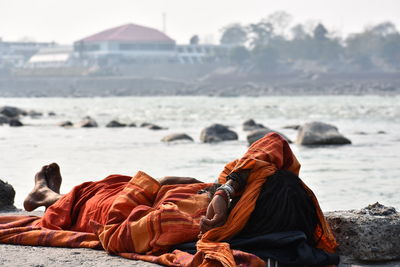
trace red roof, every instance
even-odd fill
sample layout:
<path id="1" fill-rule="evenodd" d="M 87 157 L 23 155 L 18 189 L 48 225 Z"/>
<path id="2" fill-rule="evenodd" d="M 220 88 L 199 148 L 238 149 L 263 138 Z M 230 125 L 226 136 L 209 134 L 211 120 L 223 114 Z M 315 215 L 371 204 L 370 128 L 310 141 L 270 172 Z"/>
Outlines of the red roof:
<path id="1" fill-rule="evenodd" d="M 128 24 L 116 27 L 103 31 L 80 40 L 78 42 L 90 42 L 113 41 L 117 41 L 140 42 L 164 42 L 175 43 L 175 41 L 159 30 L 134 24 Z"/>

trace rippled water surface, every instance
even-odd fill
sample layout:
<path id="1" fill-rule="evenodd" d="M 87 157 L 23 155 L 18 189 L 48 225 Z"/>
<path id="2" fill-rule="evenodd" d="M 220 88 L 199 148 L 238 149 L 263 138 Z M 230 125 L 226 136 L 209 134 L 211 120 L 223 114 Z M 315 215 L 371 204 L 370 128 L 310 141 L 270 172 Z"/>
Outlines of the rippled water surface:
<path id="1" fill-rule="evenodd" d="M 141 97 L 105 98 L 0 98 L 0 105 L 11 105 L 44 112 L 45 116 L 38 118 L 22 118 L 27 126 L 19 128 L 0 126 L 0 178 L 11 183 L 17 191 L 16 205 L 21 208 L 23 199 L 33 185 L 33 175 L 42 165 L 52 162 L 59 162 L 64 180 L 62 189 L 64 193 L 83 181 L 100 179 L 110 174 L 118 173 L 132 175 L 140 169 L 155 177 L 178 175 L 197 177 L 205 181 L 213 181 L 228 161 L 239 157 L 247 150 L 246 133 L 242 131 L 242 122 L 251 118 L 296 140 L 297 131 L 281 128 L 286 125 L 299 124 L 310 121 L 321 121 L 336 125 L 341 133 L 352 140 L 353 144 L 339 147 L 328 146 L 315 148 L 302 147 L 294 144 L 290 145 L 302 164 L 301 177 L 315 192 L 324 210 L 359 208 L 377 201 L 400 208 L 400 97 L 359 96 L 297 97 L 230 98 L 204 97 Z M 215 144 L 203 144 L 199 142 L 200 130 L 212 123 L 224 123 L 239 133 L 239 140 Z M 106 128 L 105 124 L 114 118 L 127 123 L 151 122 L 169 128 L 162 131 L 153 131 L 141 128 Z M 97 120 L 100 128 L 90 129 L 73 128 L 65 129 L 56 124 L 66 120 L 77 122 L 88 114 Z M 183 131 L 195 139 L 194 143 L 165 144 L 159 141 L 164 135 Z M 45 115 L 52 110 L 58 115 L 52 117 Z M 384 130 L 387 134 L 377 134 Z"/>

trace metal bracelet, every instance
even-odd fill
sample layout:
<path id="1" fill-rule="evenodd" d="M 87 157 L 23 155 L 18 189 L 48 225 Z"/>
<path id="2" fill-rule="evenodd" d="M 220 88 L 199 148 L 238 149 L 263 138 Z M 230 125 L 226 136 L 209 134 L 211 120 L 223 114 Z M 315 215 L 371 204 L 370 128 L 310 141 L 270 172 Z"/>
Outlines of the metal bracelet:
<path id="1" fill-rule="evenodd" d="M 234 191 L 233 188 L 229 185 L 224 184 L 224 185 L 221 186 L 217 188 L 217 192 L 219 190 L 223 190 L 228 196 L 229 200 L 233 198 L 230 196 L 232 196 Z"/>
<path id="2" fill-rule="evenodd" d="M 235 192 L 234 188 L 230 185 L 228 184 L 224 184 L 219 188 L 224 188 L 229 191 L 230 195 L 233 195 Z"/>

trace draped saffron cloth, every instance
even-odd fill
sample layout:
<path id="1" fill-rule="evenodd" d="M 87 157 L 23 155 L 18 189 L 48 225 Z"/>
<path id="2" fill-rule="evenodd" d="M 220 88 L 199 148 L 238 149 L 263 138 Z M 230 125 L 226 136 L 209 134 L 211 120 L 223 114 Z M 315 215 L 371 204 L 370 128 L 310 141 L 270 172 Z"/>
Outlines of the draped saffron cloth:
<path id="1" fill-rule="evenodd" d="M 264 266 L 265 262 L 256 256 L 249 253 L 230 249 L 229 244 L 221 241 L 230 238 L 241 231 L 253 210 L 262 185 L 269 176 L 279 169 L 285 169 L 298 174 L 300 166 L 286 141 L 279 134 L 271 133 L 254 143 L 242 158 L 227 164 L 219 177 L 219 182 L 223 184 L 230 173 L 246 169 L 251 170 L 246 185 L 239 201 L 229 215 L 225 225 L 211 230 L 204 234 L 197 243 L 197 253 L 193 255 L 179 250 L 169 251 L 173 245 L 198 240 L 200 218 L 205 215 L 209 200 L 207 194 L 198 194 L 199 190 L 208 188 L 211 184 L 204 183 L 183 185 L 162 185 L 144 172 L 139 172 L 133 177 L 117 175 L 112 175 L 100 181 L 84 183 L 76 187 L 47 209 L 43 217 L 29 216 L 0 216 L 0 243 L 63 247 L 78 247 L 104 249 L 109 253 L 131 259 L 144 260 L 170 266 Z M 302 185 L 314 201 L 321 224 L 315 232 L 318 247 L 329 252 L 333 252 L 337 245 L 313 193 L 307 186 Z"/>

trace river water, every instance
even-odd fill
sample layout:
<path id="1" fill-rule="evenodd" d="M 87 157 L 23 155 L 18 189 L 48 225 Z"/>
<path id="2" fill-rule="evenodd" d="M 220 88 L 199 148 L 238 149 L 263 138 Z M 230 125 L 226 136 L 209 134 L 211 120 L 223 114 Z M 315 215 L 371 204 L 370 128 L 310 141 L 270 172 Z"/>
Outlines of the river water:
<path id="1" fill-rule="evenodd" d="M 242 97 L 234 98 L 212 97 L 143 97 L 99 98 L 0 98 L 0 105 L 11 105 L 43 112 L 44 116 L 37 118 L 24 117 L 21 121 L 28 126 L 17 128 L 0 125 L 0 178 L 12 184 L 16 191 L 16 205 L 21 208 L 24 197 L 32 188 L 34 175 L 41 166 L 53 162 L 59 163 L 64 180 L 61 192 L 66 193 L 75 185 L 88 180 L 97 180 L 114 173 L 133 175 L 141 169 L 154 177 L 170 175 L 192 176 L 207 181 L 214 181 L 226 163 L 241 156 L 247 150 L 246 132 L 242 131 L 242 123 L 249 118 L 283 133 L 295 141 L 298 131 L 282 128 L 286 125 L 300 124 L 310 121 L 320 121 L 336 125 L 342 134 L 352 140 L 352 145 L 309 148 L 291 144 L 292 148 L 302 165 L 300 176 L 315 192 L 324 211 L 359 208 L 378 201 L 383 204 L 400 208 L 400 97 L 366 96 L 282 96 L 278 97 Z M 213 123 L 223 123 L 239 133 L 239 140 L 214 144 L 202 144 L 199 140 L 200 130 Z M 168 130 L 154 131 L 142 128 L 105 128 L 106 123 L 113 119 L 128 123 L 151 122 L 168 128 Z M 59 122 L 67 120 L 77 122 L 86 115 L 92 116 L 100 126 L 94 129 L 74 128 L 67 129 L 57 126 Z M 164 135 L 184 131 L 196 140 L 192 143 L 165 144 L 160 141 Z M 48 111 L 56 112 L 56 116 L 47 116 Z M 377 134 L 382 130 L 386 134 Z"/>

